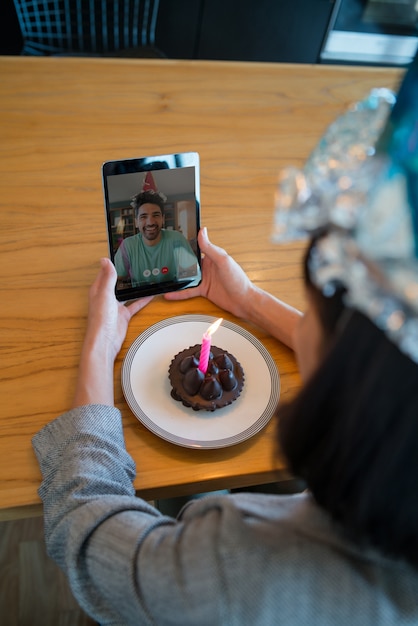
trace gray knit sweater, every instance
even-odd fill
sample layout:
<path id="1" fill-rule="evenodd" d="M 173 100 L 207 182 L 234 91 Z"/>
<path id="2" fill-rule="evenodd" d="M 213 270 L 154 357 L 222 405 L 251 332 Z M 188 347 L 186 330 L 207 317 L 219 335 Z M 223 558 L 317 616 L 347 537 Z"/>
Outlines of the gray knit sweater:
<path id="1" fill-rule="evenodd" d="M 46 543 L 51 556 L 67 574 L 74 594 L 85 611 L 102 624 L 125 624 L 257 626 L 275 624 L 316 626 L 391 625 L 418 624 L 418 574 L 406 565 L 383 557 L 373 551 L 360 550 L 346 541 L 308 494 L 289 496 L 238 494 L 204 498 L 187 505 L 177 520 L 165 516 L 135 495 L 132 483 L 135 473 L 134 463 L 125 448 L 120 413 L 112 407 L 93 405 L 70 411 L 49 424 L 34 437 L 33 443 L 43 476 L 40 494 L 44 503 Z"/>

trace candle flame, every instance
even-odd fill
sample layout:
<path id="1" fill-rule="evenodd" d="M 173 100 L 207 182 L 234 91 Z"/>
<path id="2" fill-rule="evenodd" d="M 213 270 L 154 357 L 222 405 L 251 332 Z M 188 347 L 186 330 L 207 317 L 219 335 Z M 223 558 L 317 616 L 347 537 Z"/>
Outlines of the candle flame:
<path id="1" fill-rule="evenodd" d="M 223 321 L 223 318 L 220 318 L 214 322 L 208 329 L 206 332 L 207 332 L 207 334 L 211 336 L 219 327 Z"/>

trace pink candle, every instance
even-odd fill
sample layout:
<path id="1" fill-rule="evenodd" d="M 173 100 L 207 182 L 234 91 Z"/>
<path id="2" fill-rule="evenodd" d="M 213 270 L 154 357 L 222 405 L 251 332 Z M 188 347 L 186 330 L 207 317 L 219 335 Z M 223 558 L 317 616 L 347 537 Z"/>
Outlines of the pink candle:
<path id="1" fill-rule="evenodd" d="M 210 326 L 204 334 L 202 340 L 199 362 L 198 369 L 204 374 L 206 374 L 208 367 L 209 358 L 211 345 L 211 336 L 218 328 L 222 322 L 224 318 L 220 318 Z"/>

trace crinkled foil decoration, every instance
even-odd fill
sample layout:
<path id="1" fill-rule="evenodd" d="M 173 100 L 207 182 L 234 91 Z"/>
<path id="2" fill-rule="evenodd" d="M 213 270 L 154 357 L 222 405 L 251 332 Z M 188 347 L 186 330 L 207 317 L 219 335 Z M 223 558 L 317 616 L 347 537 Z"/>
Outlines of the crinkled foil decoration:
<path id="1" fill-rule="evenodd" d="M 415 252 L 418 248 L 414 235 L 412 212 L 405 173 L 401 164 L 386 154 L 376 150 L 376 145 L 387 124 L 396 96 L 386 88 L 370 91 L 369 97 L 354 106 L 332 124 L 321 139 L 302 170 L 289 168 L 281 172 L 276 193 L 273 241 L 284 242 L 307 237 L 326 229 L 327 235 L 319 240 L 312 253 L 309 268 L 313 281 L 327 297 L 334 293 L 336 285 L 344 285 L 347 290 L 345 297 L 346 305 L 362 312 L 414 361 L 418 364 L 418 263 Z"/>

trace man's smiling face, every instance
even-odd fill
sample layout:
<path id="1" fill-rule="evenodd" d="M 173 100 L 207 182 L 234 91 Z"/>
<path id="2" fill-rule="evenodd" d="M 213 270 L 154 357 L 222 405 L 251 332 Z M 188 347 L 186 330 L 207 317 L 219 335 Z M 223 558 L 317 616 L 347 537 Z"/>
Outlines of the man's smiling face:
<path id="1" fill-rule="evenodd" d="M 145 203 L 139 207 L 136 220 L 137 227 L 143 238 L 144 243 L 151 246 L 156 244 L 160 241 L 161 235 L 161 230 L 163 226 L 163 216 L 160 208 L 158 205 L 150 203 Z"/>

